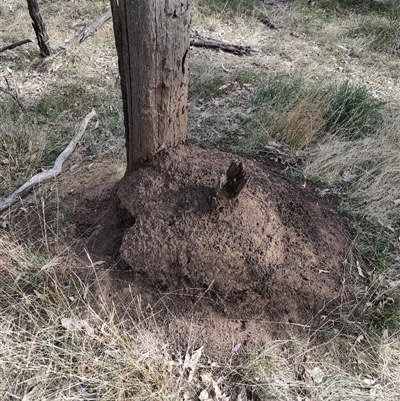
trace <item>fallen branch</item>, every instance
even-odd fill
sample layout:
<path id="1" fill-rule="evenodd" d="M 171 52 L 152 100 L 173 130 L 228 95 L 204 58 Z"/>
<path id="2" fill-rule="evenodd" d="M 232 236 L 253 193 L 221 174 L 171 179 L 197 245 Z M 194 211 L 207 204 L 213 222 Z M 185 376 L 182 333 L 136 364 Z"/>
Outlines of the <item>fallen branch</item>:
<path id="1" fill-rule="evenodd" d="M 34 185 L 44 182 L 57 176 L 61 172 L 63 163 L 70 155 L 74 150 L 78 142 L 80 141 L 84 134 L 88 123 L 96 114 L 95 110 L 92 110 L 83 120 L 77 133 L 64 150 L 57 158 L 54 164 L 53 168 L 44 171 L 35 175 L 9 196 L 6 198 L 0 199 L 0 212 L 5 210 L 32 189 Z"/>
<path id="2" fill-rule="evenodd" d="M 111 9 L 110 9 L 95 20 L 88 26 L 81 31 L 76 35 L 69 41 L 68 41 L 66 45 L 67 47 L 71 46 L 75 46 L 81 43 L 86 40 L 89 36 L 93 35 L 103 24 L 112 18 Z"/>
<path id="3" fill-rule="evenodd" d="M 0 53 L 1 53 L 7 50 L 10 50 L 25 44 L 27 43 L 31 43 L 33 41 L 29 39 L 25 39 L 20 41 L 19 41 L 6 46 L 2 48 L 0 48 Z"/>
<path id="4" fill-rule="evenodd" d="M 257 51 L 249 46 L 242 46 L 236 45 L 221 41 L 209 38 L 197 37 L 199 38 L 194 39 L 190 41 L 190 45 L 196 47 L 200 47 L 218 49 L 238 55 L 249 55 Z"/>
<path id="5" fill-rule="evenodd" d="M 84 41 L 90 36 L 94 34 L 103 24 L 112 18 L 111 10 L 104 13 L 99 17 L 93 21 L 90 25 L 86 27 L 82 30 L 65 44 L 61 49 L 54 54 L 46 58 L 36 67 L 40 70 L 41 69 L 53 61 L 53 60 L 66 52 L 68 48 L 74 47 L 80 44 Z"/>

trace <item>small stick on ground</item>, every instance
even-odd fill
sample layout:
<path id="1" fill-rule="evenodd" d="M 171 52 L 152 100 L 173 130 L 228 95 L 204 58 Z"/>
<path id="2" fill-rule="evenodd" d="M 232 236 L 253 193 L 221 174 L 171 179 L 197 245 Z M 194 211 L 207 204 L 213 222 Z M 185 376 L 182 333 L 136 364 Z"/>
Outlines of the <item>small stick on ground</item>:
<path id="1" fill-rule="evenodd" d="M 278 30 L 278 29 L 275 24 L 273 24 L 267 17 L 264 17 L 260 18 L 260 21 L 269 28 L 273 30 Z"/>
<path id="2" fill-rule="evenodd" d="M 0 212 L 2 212 L 8 208 L 20 198 L 28 193 L 36 184 L 45 182 L 57 176 L 62 171 L 62 167 L 64 162 L 74 150 L 77 144 L 83 136 L 86 130 L 87 125 L 91 118 L 97 114 L 93 109 L 83 120 L 77 133 L 64 150 L 57 158 L 54 164 L 53 168 L 49 169 L 37 174 L 31 178 L 9 196 L 6 198 L 0 198 Z"/>
<path id="3" fill-rule="evenodd" d="M 220 49 L 226 52 L 229 52 L 238 55 L 250 55 L 257 51 L 249 46 L 241 46 L 209 38 L 197 37 L 199 38 L 194 39 L 190 41 L 190 45 L 196 47 L 200 47 L 216 49 Z"/>
<path id="4" fill-rule="evenodd" d="M 20 41 L 19 41 L 6 46 L 2 48 L 0 48 L 0 53 L 1 53 L 7 50 L 10 50 L 25 44 L 27 43 L 31 43 L 33 41 L 29 39 L 25 39 Z"/>

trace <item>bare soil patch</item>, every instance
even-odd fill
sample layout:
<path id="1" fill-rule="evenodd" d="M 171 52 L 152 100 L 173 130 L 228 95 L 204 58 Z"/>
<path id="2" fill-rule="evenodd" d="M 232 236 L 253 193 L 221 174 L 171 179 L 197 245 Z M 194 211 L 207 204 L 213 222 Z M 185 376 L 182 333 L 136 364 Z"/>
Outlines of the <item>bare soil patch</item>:
<path id="1" fill-rule="evenodd" d="M 188 340 L 203 346 L 217 358 L 227 358 L 236 344 L 259 345 L 279 333 L 300 328 L 308 331 L 328 322 L 347 295 L 344 283 L 350 279 L 346 262 L 350 237 L 343 216 L 331 211 L 338 204 L 336 199 L 319 197 L 310 184 L 290 180 L 257 161 L 242 158 L 228 153 L 189 146 L 182 146 L 161 154 L 129 176 L 108 175 L 96 168 L 85 174 L 85 183 L 76 189 L 75 176 L 68 174 L 63 177 L 61 192 L 66 191 L 65 205 L 74 205 L 68 220 L 72 221 L 66 243 L 85 259 L 88 252 L 93 263 L 101 268 L 93 288 L 123 317 L 125 313 L 136 314 L 137 300 L 164 328 L 169 341 L 187 345 Z M 236 200 L 214 208 L 211 201 L 218 175 L 225 172 L 233 159 L 241 160 L 252 179 Z M 73 185 L 74 191 L 67 191 Z"/>

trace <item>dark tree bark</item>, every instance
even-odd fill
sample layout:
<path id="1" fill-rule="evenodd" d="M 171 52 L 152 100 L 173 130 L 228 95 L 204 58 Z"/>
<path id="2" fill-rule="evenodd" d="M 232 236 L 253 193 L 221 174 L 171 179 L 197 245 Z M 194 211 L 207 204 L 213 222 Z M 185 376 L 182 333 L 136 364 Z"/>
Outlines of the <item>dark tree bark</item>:
<path id="1" fill-rule="evenodd" d="M 189 0 L 111 0 L 115 38 L 119 62 L 126 134 L 127 160 L 127 173 L 131 172 L 137 162 L 151 158 L 161 149 L 172 147 L 187 140 L 187 102 L 189 34 Z"/>
<path id="2" fill-rule="evenodd" d="M 41 57 L 46 57 L 50 55 L 49 38 L 46 31 L 45 25 L 40 14 L 39 8 L 38 4 L 36 0 L 27 0 L 29 12 L 32 20 L 32 25 L 35 31 L 35 32 L 40 50 Z"/>

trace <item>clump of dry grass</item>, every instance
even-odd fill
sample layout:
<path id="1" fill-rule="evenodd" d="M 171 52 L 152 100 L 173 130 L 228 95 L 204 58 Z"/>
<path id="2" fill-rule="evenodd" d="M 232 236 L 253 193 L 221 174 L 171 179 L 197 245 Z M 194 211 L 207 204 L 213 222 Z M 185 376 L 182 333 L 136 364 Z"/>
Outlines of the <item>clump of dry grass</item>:
<path id="1" fill-rule="evenodd" d="M 387 400 L 396 400 L 399 395 L 398 386 L 400 378 L 400 372 L 396 353 L 399 349 L 400 343 L 396 332 L 390 338 L 386 332 L 384 338 L 375 338 L 360 331 L 358 337 L 347 336 L 337 333 L 328 340 L 315 346 L 308 342 L 294 337 L 291 341 L 280 341 L 272 342 L 261 349 L 247 355 L 239 369 L 243 379 L 247 384 L 247 391 L 251 399 L 274 400 L 298 400 L 332 401 L 375 400 L 381 398 Z"/>
<path id="2" fill-rule="evenodd" d="M 217 401 L 240 400 L 282 400 L 305 399 L 330 401 L 339 400 L 374 400 L 384 395 L 386 401 L 396 401 L 399 395 L 400 375 L 398 356 L 400 345 L 398 333 L 384 330 L 382 337 L 367 331 L 356 321 L 346 320 L 346 331 L 331 329 L 312 334 L 308 338 L 293 336 L 289 339 L 270 341 L 259 349 L 243 348 L 235 357 L 235 361 L 223 365 L 203 363 L 202 350 L 171 348 L 152 315 L 143 311 L 138 297 L 124 307 L 123 320 L 119 320 L 116 308 L 103 297 L 100 289 L 103 272 L 93 266 L 83 269 L 70 253 L 53 257 L 46 253 L 37 253 L 8 235 L 0 235 L 0 278 L 3 284 L 0 290 L 0 360 L 0 397 L 5 400 L 19 399 L 86 400 L 202 400 Z"/>
<path id="3" fill-rule="evenodd" d="M 353 207 L 373 221 L 380 222 L 386 226 L 399 227 L 400 205 L 400 145 L 400 132 L 398 128 L 400 120 L 396 119 L 388 126 L 383 126 L 376 135 L 350 142 L 336 137 L 330 138 L 316 146 L 307 160 L 304 173 L 310 176 L 317 176 L 330 185 L 341 184 L 347 185 L 349 193 L 354 202 Z"/>
<path id="4" fill-rule="evenodd" d="M 382 104 L 372 97 L 366 88 L 362 86 L 351 84 L 347 81 L 341 82 L 330 82 L 318 81 L 311 84 L 304 77 L 298 76 L 287 76 L 278 74 L 267 77 L 256 89 L 252 98 L 253 114 L 246 128 L 249 132 L 249 136 L 257 136 L 259 140 L 258 147 L 265 145 L 271 139 L 281 141 L 295 149 L 311 149 L 327 137 L 333 137 L 352 141 L 358 138 L 374 135 L 377 127 L 383 119 L 381 112 Z"/>
<path id="5" fill-rule="evenodd" d="M 120 322 L 115 319 L 114 310 L 97 294 L 92 294 L 92 288 L 81 280 L 69 267 L 70 261 L 61 258 L 45 259 L 2 234 L 0 238 L 0 276 L 2 283 L 0 294 L 0 303 L 2 310 L 0 317 L 0 358 L 2 362 L 0 369 L 0 396 L 2 400 L 21 399 L 31 399 L 132 400 L 190 399 L 194 393 L 206 385 L 191 379 L 198 366 L 189 353 L 186 359 L 173 358 L 170 347 L 152 325 L 151 318 L 142 320 L 133 317 L 135 309 L 135 301 L 132 302 L 132 316 L 126 315 L 126 322 Z"/>
<path id="6" fill-rule="evenodd" d="M 400 24 L 398 18 L 387 18 L 387 16 L 371 15 L 360 19 L 357 26 L 350 29 L 349 31 L 351 36 L 361 38 L 364 42 L 366 47 L 374 51 L 383 52 L 398 55 L 400 54 L 400 42 L 399 38 L 400 30 Z"/>

